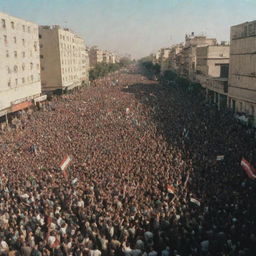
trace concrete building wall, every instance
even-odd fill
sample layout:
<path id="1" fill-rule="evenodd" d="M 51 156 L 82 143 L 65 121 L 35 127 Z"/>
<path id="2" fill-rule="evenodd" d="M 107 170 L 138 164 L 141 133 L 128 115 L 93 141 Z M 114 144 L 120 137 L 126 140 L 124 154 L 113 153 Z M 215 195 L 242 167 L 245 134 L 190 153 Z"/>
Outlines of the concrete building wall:
<path id="1" fill-rule="evenodd" d="M 215 77 L 220 77 L 221 69 L 221 65 L 224 64 L 229 64 L 229 47 L 228 45 L 224 46 L 220 45 L 215 45 L 217 46 L 209 46 L 197 47 L 196 52 L 197 67 L 196 65 L 197 74 L 202 74 L 206 76 Z"/>
<path id="2" fill-rule="evenodd" d="M 96 47 L 92 47 L 91 49 L 90 47 L 89 56 L 90 68 L 96 67 L 95 66 L 96 64 L 104 62 L 103 61 L 103 56 L 104 52 Z"/>
<path id="3" fill-rule="evenodd" d="M 231 27 L 231 41 L 230 56 L 229 79 L 229 107 L 233 108 L 234 111 L 239 112 L 243 112 L 251 116 L 253 120 L 255 127 L 256 125 L 256 53 L 256 21 L 251 21 L 253 22 L 248 22 Z"/>
<path id="4" fill-rule="evenodd" d="M 41 65 L 44 69 L 41 75 L 42 77 L 42 89 L 45 91 L 49 91 L 59 89 L 70 89 L 77 86 L 81 85 L 83 79 L 87 76 L 86 73 L 89 70 L 84 70 L 86 61 L 86 55 L 85 51 L 86 51 L 84 40 L 78 36 L 68 29 L 63 29 L 58 26 L 41 26 L 40 30 L 41 58 Z"/>
<path id="5" fill-rule="evenodd" d="M 60 60 L 60 45 L 58 27 L 41 26 L 39 28 L 40 50 L 41 71 L 42 89 L 43 91 L 47 91 L 52 90 L 61 89 L 62 85 L 62 80 Z"/>
<path id="6" fill-rule="evenodd" d="M 38 30 L 38 25 L 0 12 L 0 91 L 0 110 L 6 109 L 17 103 L 39 96 L 41 92 L 40 69 L 39 49 Z"/>

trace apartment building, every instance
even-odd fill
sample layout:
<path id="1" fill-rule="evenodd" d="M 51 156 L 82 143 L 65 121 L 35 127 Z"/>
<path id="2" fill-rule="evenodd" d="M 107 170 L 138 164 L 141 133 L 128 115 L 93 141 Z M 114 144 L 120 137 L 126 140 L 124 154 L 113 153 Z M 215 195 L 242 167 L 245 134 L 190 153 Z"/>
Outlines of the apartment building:
<path id="1" fill-rule="evenodd" d="M 55 25 L 53 26 L 40 26 L 39 29 L 40 55 L 41 69 L 42 91 L 49 92 L 59 90 L 68 90 L 84 84 L 88 84 L 88 56 L 86 52 L 85 42 L 82 38 L 78 36 L 69 29 Z"/>
<path id="2" fill-rule="evenodd" d="M 168 65 L 171 70 L 178 72 L 180 62 L 179 62 L 180 60 L 178 56 L 179 56 L 183 49 L 183 44 L 182 43 L 172 46 L 169 54 L 169 63 Z"/>
<path id="3" fill-rule="evenodd" d="M 41 92 L 40 69 L 38 30 L 38 25 L 34 23 L 2 13 L 0 13 L 0 54 L 1 58 L 0 67 L 0 117 L 10 112 L 14 112 L 23 109 L 32 105 L 32 100 L 40 96 Z"/>
<path id="4" fill-rule="evenodd" d="M 89 53 L 89 58 L 90 68 L 91 68 L 95 67 L 97 63 L 102 63 L 103 61 L 103 57 L 104 51 L 99 49 L 97 46 L 94 46 L 90 48 Z"/>
<path id="5" fill-rule="evenodd" d="M 248 119 L 249 123 L 256 127 L 256 53 L 256 20 L 254 21 L 248 22 L 231 27 L 230 40 L 230 59 L 229 72 L 228 105 L 234 112 L 246 115 Z"/>
<path id="6" fill-rule="evenodd" d="M 227 43 L 223 42 L 219 45 L 196 47 L 196 62 L 197 60 L 196 69 L 196 81 L 200 83 L 205 90 L 206 94 L 206 99 L 210 102 L 215 103 L 218 107 L 220 109 L 226 108 L 227 104 L 228 82 L 229 57 L 230 46 Z"/>
<path id="7" fill-rule="evenodd" d="M 185 44 L 182 52 L 184 60 L 183 73 L 184 76 L 192 81 L 195 81 L 196 77 L 196 48 L 202 46 L 212 45 L 216 45 L 218 41 L 214 38 L 206 38 L 206 36 L 195 36 L 193 32 L 192 31 L 191 35 L 186 35 L 185 38 Z"/>
<path id="8" fill-rule="evenodd" d="M 165 71 L 169 69 L 169 57 L 171 50 L 171 48 L 163 48 L 160 50 L 159 63 L 161 67 L 161 72 L 163 73 Z"/>

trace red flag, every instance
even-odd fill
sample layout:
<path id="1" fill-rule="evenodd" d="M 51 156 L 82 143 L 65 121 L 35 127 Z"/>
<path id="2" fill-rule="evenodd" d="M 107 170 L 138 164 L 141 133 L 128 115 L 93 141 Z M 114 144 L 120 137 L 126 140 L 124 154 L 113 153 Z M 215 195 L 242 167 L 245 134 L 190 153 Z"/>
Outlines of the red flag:
<path id="1" fill-rule="evenodd" d="M 171 185 L 167 185 L 167 189 L 168 193 L 174 194 L 174 187 Z"/>
<path id="2" fill-rule="evenodd" d="M 241 163 L 241 165 L 244 170 L 248 176 L 248 177 L 252 179 L 256 179 L 256 171 L 252 165 L 244 158 L 242 158 Z"/>

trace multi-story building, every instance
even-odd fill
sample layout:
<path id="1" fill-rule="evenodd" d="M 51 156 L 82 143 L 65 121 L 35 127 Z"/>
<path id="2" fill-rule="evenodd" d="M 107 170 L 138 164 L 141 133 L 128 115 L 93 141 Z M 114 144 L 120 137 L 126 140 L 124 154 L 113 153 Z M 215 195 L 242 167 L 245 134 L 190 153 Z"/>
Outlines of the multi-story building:
<path id="1" fill-rule="evenodd" d="M 207 100 L 217 105 L 219 109 L 227 107 L 228 78 L 229 60 L 229 50 L 230 46 L 223 42 L 219 45 L 196 47 L 196 81 L 200 83 L 205 89 Z"/>
<path id="2" fill-rule="evenodd" d="M 103 51 L 103 63 L 109 63 L 110 57 L 110 53 L 107 51 Z"/>
<path id="3" fill-rule="evenodd" d="M 116 58 L 115 54 L 111 53 L 110 52 L 109 59 L 109 63 L 115 64 L 116 62 Z"/>
<path id="4" fill-rule="evenodd" d="M 249 118 L 249 122 L 256 127 L 256 53 L 256 20 L 254 21 L 248 22 L 231 27 L 230 42 L 231 40 L 230 49 L 229 83 L 228 94 L 229 99 L 228 104 L 231 109 L 236 112 L 245 114 Z"/>
<path id="5" fill-rule="evenodd" d="M 87 58 L 86 49 L 84 40 L 67 28 L 63 29 L 59 26 L 40 26 L 39 29 L 40 54 L 41 70 L 42 90 L 46 92 L 61 90 L 67 90 L 88 83 L 88 69 L 86 66 L 88 62 Z"/>
<path id="6" fill-rule="evenodd" d="M 181 43 L 173 46 L 172 45 L 169 55 L 169 65 L 168 65 L 171 70 L 178 72 L 179 66 L 179 59 L 178 55 L 182 52 L 183 48 L 183 44 Z"/>
<path id="7" fill-rule="evenodd" d="M 0 13 L 0 54 L 1 58 L 0 65 L 0 116 L 4 115 L 8 113 L 17 111 L 32 105 L 32 99 L 40 96 L 41 92 L 40 69 L 39 49 L 38 30 L 38 25 L 34 23 L 2 13 Z"/>
<path id="8" fill-rule="evenodd" d="M 89 53 L 89 58 L 90 68 L 96 67 L 95 66 L 96 64 L 104 62 L 103 61 L 103 57 L 104 51 L 100 50 L 97 46 L 94 46 L 90 48 Z"/>
<path id="9" fill-rule="evenodd" d="M 192 81 L 195 81 L 196 69 L 196 48 L 202 46 L 212 45 L 216 45 L 217 44 L 217 40 L 213 38 L 206 38 L 206 36 L 195 36 L 193 32 L 192 31 L 191 35 L 186 35 L 185 38 L 185 44 L 182 53 L 183 53 L 184 61 L 184 65 L 183 70 L 184 76 Z"/>
<path id="10" fill-rule="evenodd" d="M 159 63 L 161 67 L 161 72 L 163 72 L 169 69 L 169 57 L 171 50 L 171 48 L 162 48 L 160 51 L 159 62 L 161 63 Z"/>

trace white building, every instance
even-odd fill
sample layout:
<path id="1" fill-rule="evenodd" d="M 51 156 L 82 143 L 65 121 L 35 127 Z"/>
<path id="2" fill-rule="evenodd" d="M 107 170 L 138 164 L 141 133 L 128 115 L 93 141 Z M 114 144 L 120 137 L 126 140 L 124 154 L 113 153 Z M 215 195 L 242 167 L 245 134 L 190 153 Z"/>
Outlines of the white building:
<path id="1" fill-rule="evenodd" d="M 32 103 L 31 100 L 41 94 L 40 67 L 39 49 L 38 30 L 38 25 L 34 23 L 2 13 L 0 13 L 0 93 L 0 116 L 4 115 L 10 112 L 16 111 L 27 107 Z"/>
<path id="2" fill-rule="evenodd" d="M 50 91 L 71 89 L 78 86 L 88 83 L 88 66 L 89 62 L 84 40 L 68 29 L 63 29 L 58 26 L 40 26 L 39 31 L 40 51 L 41 69 L 42 91 Z"/>

